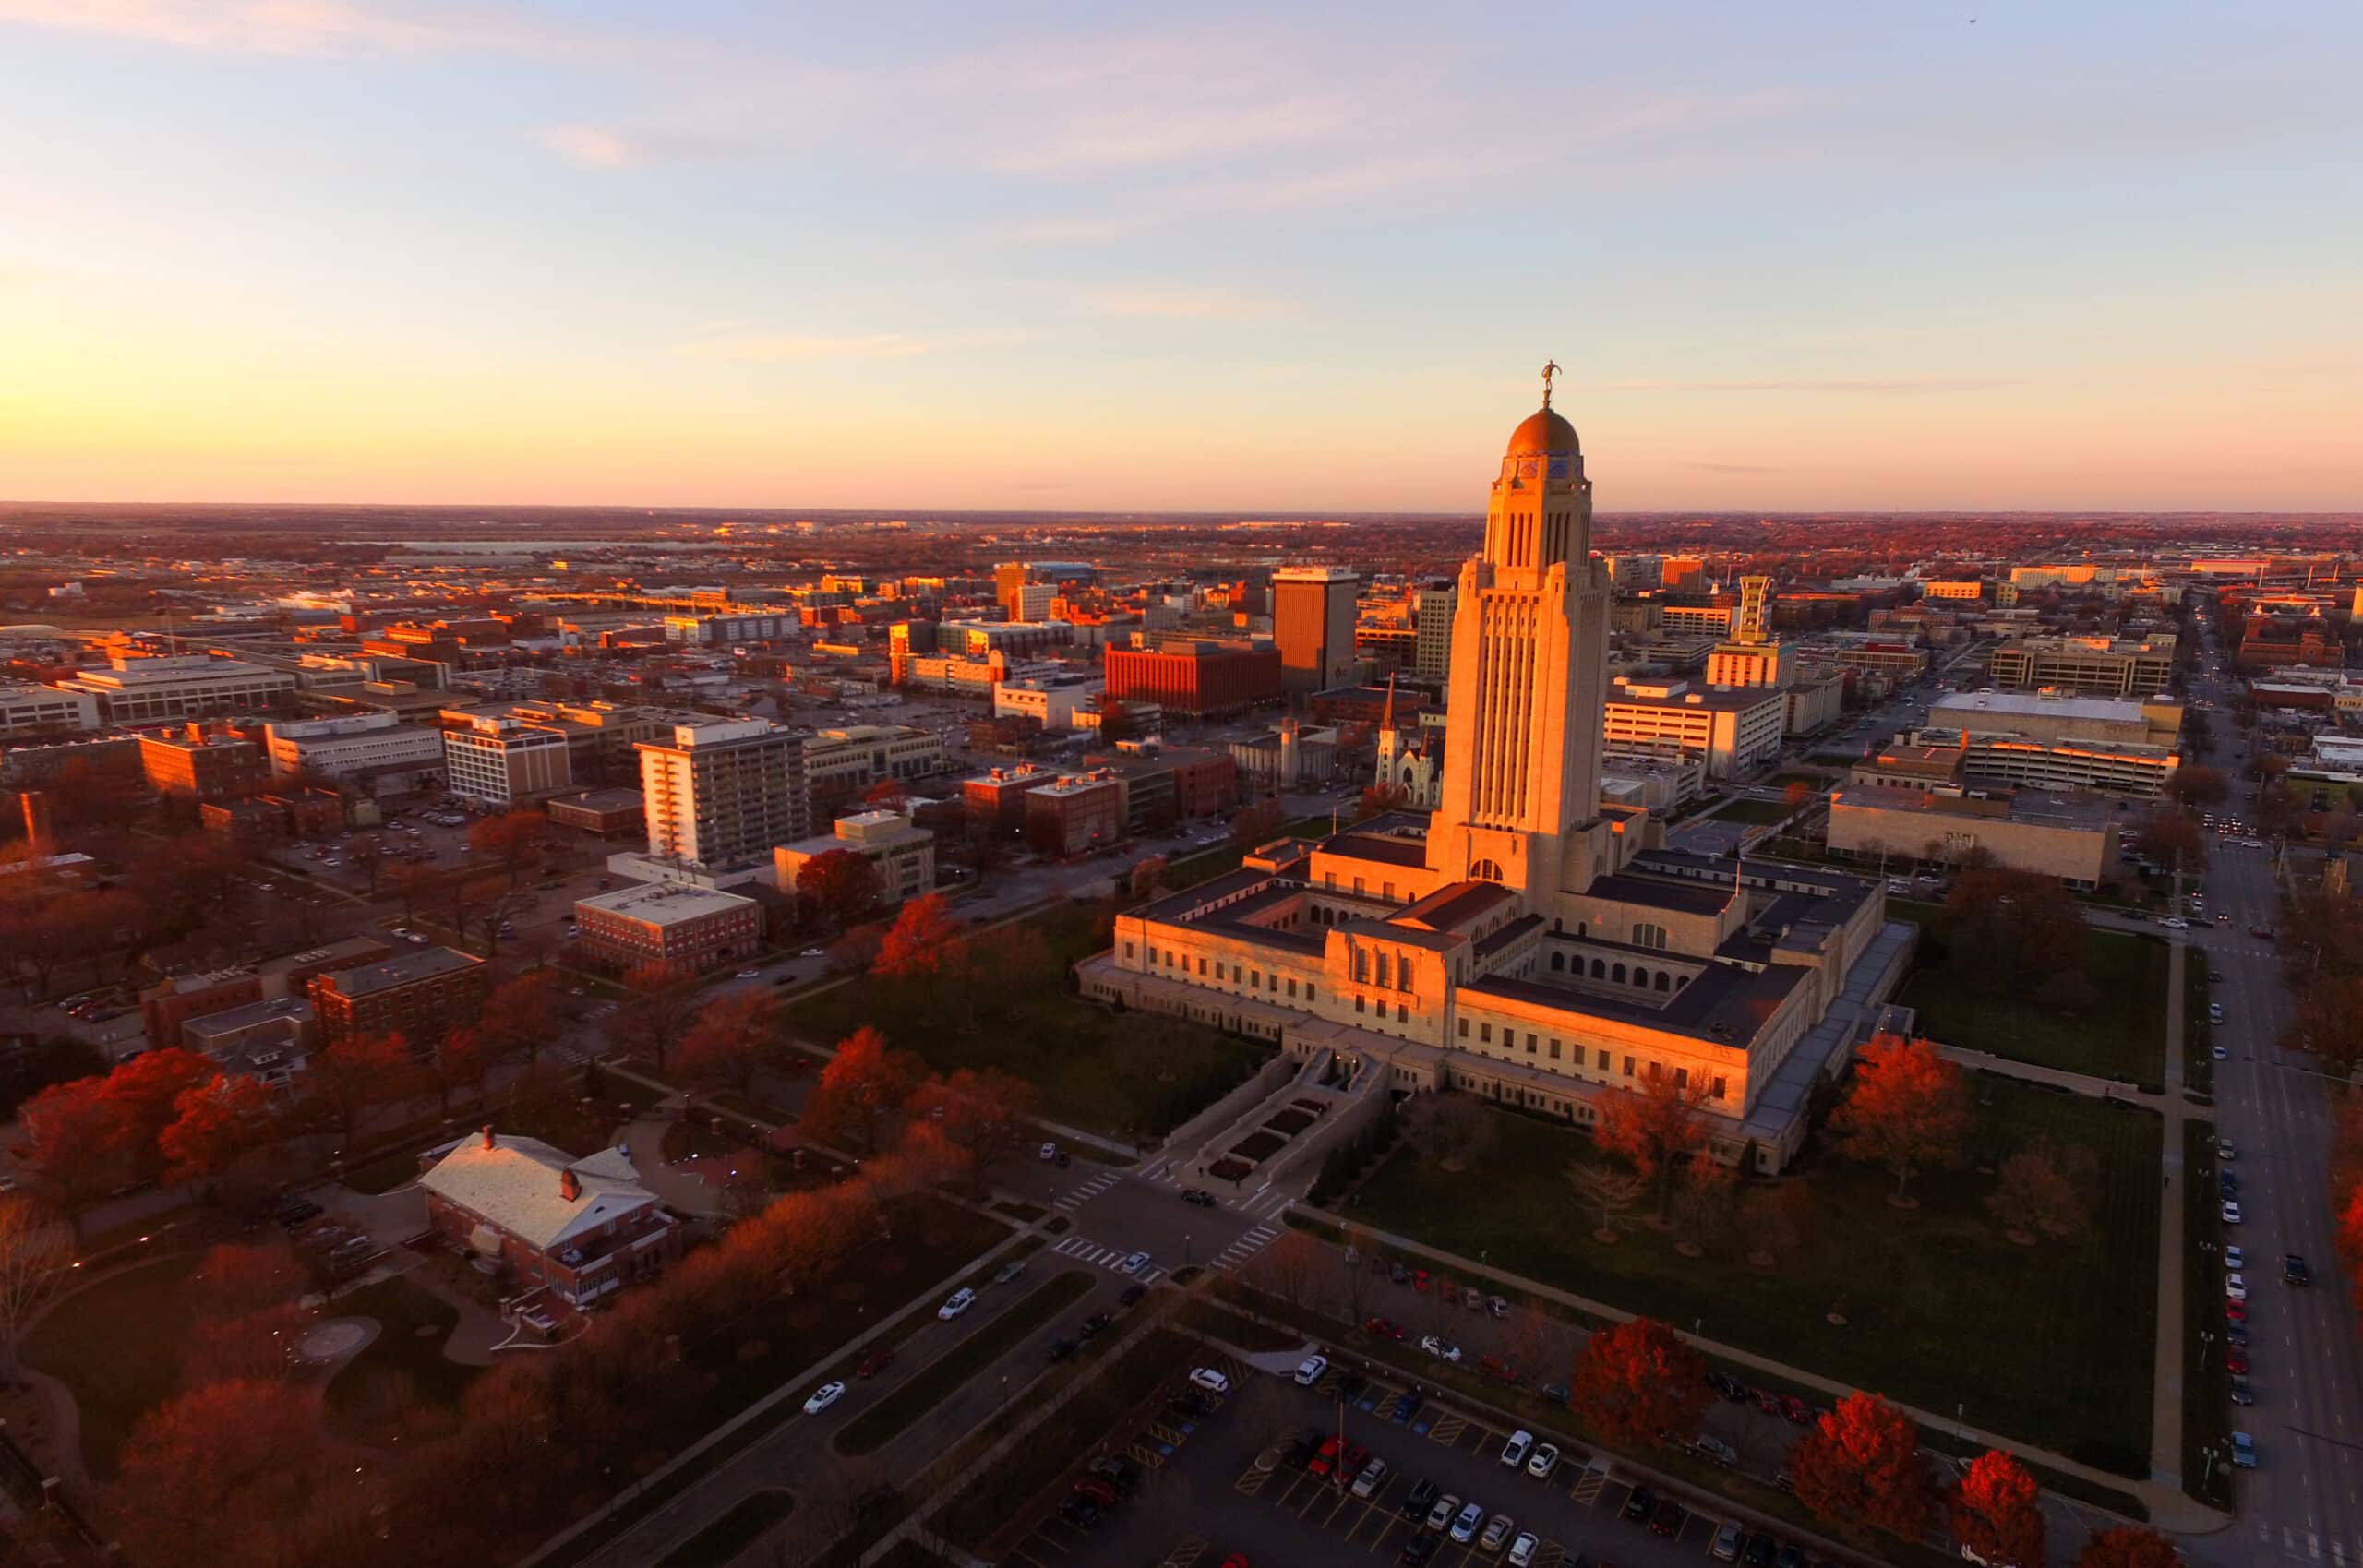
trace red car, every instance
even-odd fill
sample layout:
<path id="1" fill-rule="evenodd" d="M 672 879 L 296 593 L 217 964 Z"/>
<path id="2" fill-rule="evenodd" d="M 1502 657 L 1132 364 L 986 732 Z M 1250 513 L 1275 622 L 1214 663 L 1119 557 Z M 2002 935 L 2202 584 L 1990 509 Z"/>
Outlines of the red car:
<path id="1" fill-rule="evenodd" d="M 1416 1290 L 1424 1292 L 1429 1287 L 1431 1276 L 1427 1270 L 1421 1269 L 1413 1271 L 1412 1282 Z"/>
<path id="2" fill-rule="evenodd" d="M 2246 1375 L 2250 1370 L 2249 1359 L 2243 1349 L 2237 1347 L 2228 1348 L 2225 1355 L 2225 1364 L 2228 1371 L 2234 1374 Z"/>
<path id="3" fill-rule="evenodd" d="M 1374 1335 L 1398 1341 L 1405 1339 L 1405 1330 L 1383 1317 L 1373 1317 L 1364 1323 L 1365 1331 Z"/>
<path id="4" fill-rule="evenodd" d="M 867 1379 L 882 1370 L 894 1360 L 894 1353 L 892 1349 L 882 1347 L 871 1350 L 856 1367 L 856 1376 Z"/>
<path id="5" fill-rule="evenodd" d="M 2245 1303 L 2236 1300 L 2227 1299 L 2225 1305 L 2227 1320 L 2233 1322 L 2245 1322 L 2248 1313 Z"/>
<path id="6" fill-rule="evenodd" d="M 1766 1389 L 1755 1388 L 1750 1390 L 1757 1407 L 1764 1413 L 1776 1416 L 1781 1414 L 1781 1397 Z"/>
<path id="7" fill-rule="evenodd" d="M 1782 1395 L 1780 1402 L 1781 1414 L 1793 1424 L 1809 1427 L 1815 1423 L 1816 1418 L 1811 1408 L 1795 1395 Z"/>

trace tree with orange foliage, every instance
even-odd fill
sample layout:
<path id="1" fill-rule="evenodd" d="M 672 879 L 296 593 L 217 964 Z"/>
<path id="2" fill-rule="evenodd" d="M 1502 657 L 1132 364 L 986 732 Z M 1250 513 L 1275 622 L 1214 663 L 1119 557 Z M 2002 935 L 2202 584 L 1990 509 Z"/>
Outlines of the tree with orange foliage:
<path id="1" fill-rule="evenodd" d="M 1885 1166 L 1898 1179 L 1890 1201 L 1901 1205 L 1910 1177 L 1925 1167 L 1950 1167 L 1959 1164 L 1974 1118 L 1969 1093 L 1961 1067 L 1942 1057 L 1929 1040 L 1881 1033 L 1865 1044 L 1845 1098 L 1830 1119 L 1837 1152 L 1851 1159 Z"/>
<path id="2" fill-rule="evenodd" d="M 538 968 L 511 978 L 494 987 L 484 1000 L 473 1027 L 474 1044 L 491 1063 L 521 1057 L 529 1067 L 537 1062 L 539 1052 L 556 1042 L 563 1014 L 559 979 L 555 972 Z"/>
<path id="3" fill-rule="evenodd" d="M 107 1095 L 105 1077 L 91 1076 L 49 1086 L 22 1106 L 18 1121 L 26 1137 L 15 1153 L 32 1190 L 68 1218 L 78 1238 L 80 1211 L 118 1185 L 126 1165 L 116 1145 L 121 1109 Z"/>
<path id="4" fill-rule="evenodd" d="M 1277 836 L 1286 820 L 1285 808 L 1276 796 L 1242 804 L 1234 814 L 1229 824 L 1229 835 L 1233 845 L 1243 852 L 1253 850 Z"/>
<path id="5" fill-rule="evenodd" d="M 350 1035 L 308 1058 L 301 1087 L 306 1099 L 336 1128 L 349 1148 L 360 1122 L 370 1112 L 401 1097 L 419 1080 L 419 1070 L 406 1039 L 398 1032 Z"/>
<path id="6" fill-rule="evenodd" d="M 234 1379 L 177 1394 L 141 1418 L 123 1447 L 114 1495 L 126 1561 L 206 1567 L 252 1562 L 258 1525 L 298 1517 L 326 1481 L 330 1460 L 318 1433 L 318 1396 L 315 1391 L 273 1382 Z"/>
<path id="7" fill-rule="evenodd" d="M 1842 1527 L 1864 1522 L 1912 1542 L 1919 1539 L 1936 1516 L 1937 1490 L 1929 1465 L 1920 1451 L 1918 1429 L 1904 1413 L 1874 1394 L 1857 1393 L 1844 1398 L 1791 1449 L 1786 1465 L 1796 1498 L 1822 1520 Z"/>
<path id="8" fill-rule="evenodd" d="M 798 872 L 794 892 L 810 897 L 841 932 L 859 922 L 875 904 L 880 894 L 877 869 L 868 857 L 846 849 L 831 849 L 810 858 Z"/>
<path id="9" fill-rule="evenodd" d="M 1654 1442 L 1660 1432 L 1692 1435 L 1710 1397 L 1704 1358 L 1667 1324 L 1651 1318 L 1638 1318 L 1592 1332 L 1577 1359 L 1569 1400 L 1575 1414 L 1603 1440 L 1640 1446 Z"/>
<path id="10" fill-rule="evenodd" d="M 879 780 L 867 790 L 861 798 L 866 808 L 876 810 L 906 811 L 909 804 L 909 793 L 903 781 L 892 778 Z"/>
<path id="11" fill-rule="evenodd" d="M 2125 1526 L 2099 1532 L 2093 1536 L 2076 1561 L 2075 1568 L 2181 1568 L 2183 1558 L 2171 1541 L 2156 1530 L 2143 1526 Z"/>
<path id="12" fill-rule="evenodd" d="M 538 859 L 549 834 L 548 819 L 538 810 L 520 809 L 478 820 L 469 829 L 468 841 L 471 850 L 498 862 L 507 872 L 509 887 L 516 888 L 523 868 Z"/>
<path id="13" fill-rule="evenodd" d="M 783 1047 L 782 1008 L 769 992 L 746 992 L 717 999 L 702 1009 L 680 1044 L 678 1069 L 682 1080 L 707 1089 L 730 1089 L 750 1095 L 756 1079 L 778 1056 Z"/>
<path id="14" fill-rule="evenodd" d="M 638 965 L 622 976 L 624 995 L 609 1026 L 609 1037 L 628 1052 L 647 1058 L 660 1074 L 666 1072 L 670 1052 L 690 1027 L 697 1009 L 691 976 L 671 964 L 660 962 Z"/>
<path id="15" fill-rule="evenodd" d="M 184 1090 L 210 1082 L 219 1074 L 214 1063 L 200 1054 L 175 1047 L 135 1055 L 115 1066 L 105 1081 L 105 1093 L 117 1109 L 114 1143 L 137 1178 L 152 1179 L 162 1172 L 165 1157 L 158 1147 L 162 1132 L 179 1114 L 178 1100 Z"/>
<path id="16" fill-rule="evenodd" d="M 941 893 L 930 893 L 904 904 L 882 939 L 871 972 L 893 980 L 930 1017 L 937 1011 L 946 989 L 965 977 L 967 962 L 966 931 L 950 914 L 949 901 Z"/>
<path id="17" fill-rule="evenodd" d="M 2058 1145 L 2047 1138 L 2039 1138 L 2004 1160 L 1999 1167 L 1997 1190 L 1985 1200 L 1988 1208 L 2012 1240 L 2030 1244 L 2039 1233 L 2066 1238 L 2081 1233 L 2089 1223 L 2091 1195 L 2097 1179 L 2098 1157 L 2082 1145 Z"/>
<path id="18" fill-rule="evenodd" d="M 2045 1561 L 2045 1523 L 2041 1507 L 2040 1487 L 2015 1456 L 1998 1450 L 1984 1453 L 1965 1469 L 1950 1501 L 1953 1531 L 1962 1545 L 1997 1568 L 2041 1568 Z"/>
<path id="19" fill-rule="evenodd" d="M 934 1125 L 948 1143 L 962 1153 L 971 1171 L 980 1176 L 985 1170 L 1016 1157 L 1034 1138 L 1033 1119 L 1039 1097 L 1032 1085 L 999 1070 L 974 1071 L 963 1068 L 947 1076 L 932 1075 L 918 1085 L 906 1107 L 914 1127 Z"/>
<path id="20" fill-rule="evenodd" d="M 216 1074 L 210 1082 L 186 1088 L 175 1099 L 175 1118 L 158 1136 L 158 1150 L 165 1163 L 164 1179 L 170 1183 L 210 1184 L 243 1158 L 270 1144 L 275 1135 L 269 1093 L 260 1081 L 250 1075 Z"/>
<path id="21" fill-rule="evenodd" d="M 1704 1143 L 1708 1131 L 1699 1112 L 1710 1091 L 1704 1077 L 1679 1075 L 1654 1068 L 1637 1089 L 1618 1088 L 1601 1097 L 1593 1136 L 1596 1148 L 1623 1156 L 1655 1191 L 1658 1220 L 1661 1226 L 1669 1215 L 1674 1186 L 1685 1158 Z"/>
<path id="22" fill-rule="evenodd" d="M 803 1112 L 802 1125 L 810 1135 L 825 1143 L 857 1142 L 864 1155 L 878 1152 L 882 1124 L 909 1099 L 925 1076 L 925 1063 L 914 1053 L 892 1048 L 882 1032 L 865 1025 L 839 1043 L 834 1056 L 823 1070 Z"/>

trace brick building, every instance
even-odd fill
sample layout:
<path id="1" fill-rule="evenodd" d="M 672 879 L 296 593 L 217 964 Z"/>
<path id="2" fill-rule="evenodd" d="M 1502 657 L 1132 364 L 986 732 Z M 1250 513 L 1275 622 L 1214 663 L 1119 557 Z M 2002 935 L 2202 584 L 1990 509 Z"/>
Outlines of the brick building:
<path id="1" fill-rule="evenodd" d="M 1201 719 L 1234 715 L 1281 699 L 1281 659 L 1277 649 L 1259 649 L 1205 641 L 1175 641 L 1153 650 L 1110 647 L 1106 654 L 1106 695 L 1113 699 L 1151 700 L 1180 718 Z"/>
<path id="2" fill-rule="evenodd" d="M 256 973 L 240 967 L 169 977 L 141 991 L 139 999 L 145 1035 L 151 1048 L 162 1049 L 184 1045 L 183 1025 L 190 1020 L 220 1012 L 264 999 L 263 985 Z"/>
<path id="3" fill-rule="evenodd" d="M 501 1264 L 511 1287 L 543 1287 L 569 1308 L 581 1309 L 629 1285 L 655 1277 L 679 1255 L 679 1229 L 656 1195 L 639 1183 L 637 1171 L 625 1151 L 612 1148 L 581 1160 L 536 1139 L 497 1136 L 488 1125 L 481 1132 L 428 1153 L 418 1184 L 426 1195 L 429 1226 L 456 1247 Z"/>
<path id="4" fill-rule="evenodd" d="M 1104 771 L 1080 775 L 1063 775 L 1025 792 L 1026 835 L 1043 854 L 1072 856 L 1116 843 L 1124 835 L 1126 787 L 1122 780 Z"/>
<path id="5" fill-rule="evenodd" d="M 763 920 L 760 904 L 748 897 L 688 884 L 662 883 L 638 885 L 578 900 L 574 905 L 582 955 L 586 962 L 619 971 L 655 962 L 699 972 L 754 953 L 762 942 Z"/>
<path id="6" fill-rule="evenodd" d="M 434 1049 L 453 1030 L 474 1020 L 490 986 L 483 960 L 448 948 L 428 947 L 366 965 L 317 975 L 308 982 L 318 1037 L 324 1047 L 357 1035 L 399 1032 L 421 1054 Z"/>
<path id="7" fill-rule="evenodd" d="M 205 801 L 219 801 L 249 794 L 263 787 L 270 780 L 269 760 L 262 747 L 254 742 L 225 734 L 208 735 L 201 725 L 191 724 L 184 731 L 163 736 L 141 736 L 139 743 L 142 767 L 150 786 L 161 793 Z"/>

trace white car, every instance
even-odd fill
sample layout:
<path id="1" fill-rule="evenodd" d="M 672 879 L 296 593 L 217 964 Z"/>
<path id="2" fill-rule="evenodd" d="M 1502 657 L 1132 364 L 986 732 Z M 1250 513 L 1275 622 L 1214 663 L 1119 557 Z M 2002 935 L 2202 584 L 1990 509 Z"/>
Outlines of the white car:
<path id="1" fill-rule="evenodd" d="M 1535 1440 L 1531 1431 L 1519 1430 L 1512 1433 L 1500 1454 L 1500 1462 L 1504 1466 L 1516 1469 L 1524 1466 L 1533 1448 Z"/>
<path id="2" fill-rule="evenodd" d="M 2189 922 L 2180 916 L 2170 916 L 2160 921 L 2161 926 L 2166 928 L 2181 930 L 2189 928 Z"/>
<path id="3" fill-rule="evenodd" d="M 1135 1251 L 1125 1258 L 1121 1266 L 1122 1272 L 1127 1275 L 1136 1275 L 1150 1263 L 1150 1254 L 1145 1251 Z"/>
<path id="4" fill-rule="evenodd" d="M 832 1381 L 822 1385 L 803 1405 L 804 1413 L 808 1415 L 817 1415 L 828 1408 L 845 1394 L 846 1385 L 843 1382 Z"/>
<path id="5" fill-rule="evenodd" d="M 1318 1383 L 1328 1369 L 1329 1364 L 1325 1357 L 1316 1354 L 1306 1357 L 1299 1365 L 1293 1376 L 1299 1386 L 1310 1387 Z"/>
<path id="6" fill-rule="evenodd" d="M 2212 1047 L 2211 1053 L 2213 1059 L 2220 1061 L 2228 1059 L 2229 1054 L 2228 1049 L 2225 1047 L 2219 1045 Z"/>
<path id="7" fill-rule="evenodd" d="M 1489 1552 L 1500 1551 L 1516 1526 L 1510 1517 L 1503 1514 L 1494 1514 L 1489 1520 L 1478 1544 L 1481 1550 Z"/>
<path id="8" fill-rule="evenodd" d="M 1355 1480 L 1350 1490 L 1354 1497 L 1368 1499 L 1383 1489 L 1390 1474 L 1389 1466 L 1383 1458 L 1373 1457 Z"/>
<path id="9" fill-rule="evenodd" d="M 737 972 L 736 977 L 739 979 L 748 979 L 760 977 L 760 970 L 755 968 L 746 968 Z"/>
<path id="10" fill-rule="evenodd" d="M 2224 1250 L 2224 1261 L 2226 1267 L 2234 1271 L 2240 1271 L 2244 1269 L 2244 1251 L 2239 1245 L 2228 1245 Z"/>
<path id="11" fill-rule="evenodd" d="M 1217 1394 L 1227 1394 L 1230 1386 L 1226 1375 L 1217 1370 L 1206 1367 L 1201 1367 L 1193 1370 L 1189 1376 L 1189 1382 L 1193 1385 L 1206 1392 Z"/>
<path id="12" fill-rule="evenodd" d="M 2220 1024 L 2224 1022 L 2225 1014 L 2224 1009 L 2220 1003 L 2211 1003 L 2209 1007 L 2209 1021 L 2214 1024 Z"/>
<path id="13" fill-rule="evenodd" d="M 2217 1144 L 2217 1153 L 2219 1160 L 2230 1162 L 2237 1160 L 2237 1148 L 2230 1141 L 2219 1139 Z"/>
<path id="14" fill-rule="evenodd" d="M 950 1321 L 964 1313 L 972 1306 L 976 1298 L 974 1289 L 964 1287 L 954 1292 L 939 1309 L 938 1315 L 940 1320 Z"/>
<path id="15" fill-rule="evenodd" d="M 2221 1206 L 2221 1219 L 2225 1224 L 2235 1225 L 2241 1223 L 2241 1212 L 2239 1203 L 2236 1201 L 2225 1200 Z"/>
<path id="16" fill-rule="evenodd" d="M 1475 1536 L 1485 1516 L 1481 1504 L 1471 1501 L 1465 1503 L 1452 1523 L 1449 1532 L 1450 1539 L 1458 1544 L 1469 1544 Z"/>
<path id="17" fill-rule="evenodd" d="M 1461 1359 L 1461 1351 L 1457 1346 L 1445 1343 L 1437 1336 L 1432 1335 L 1423 1337 L 1421 1342 L 1421 1348 L 1427 1353 L 1451 1362 L 1458 1362 Z"/>
<path id="18" fill-rule="evenodd" d="M 1506 1560 L 1512 1568 L 1530 1568 L 1540 1547 L 1539 1538 L 1532 1531 L 1523 1531 L 1518 1534 L 1510 1545 Z"/>
<path id="19" fill-rule="evenodd" d="M 2236 1272 L 2227 1275 L 2225 1284 L 2225 1294 L 2228 1299 L 2236 1301 L 2245 1301 L 2249 1295 L 2243 1275 Z"/>
<path id="20" fill-rule="evenodd" d="M 1547 1480 L 1553 1474 L 1561 1458 L 1561 1452 L 1554 1443 L 1543 1442 L 1537 1446 L 1526 1465 L 1526 1472 L 1529 1477 Z"/>

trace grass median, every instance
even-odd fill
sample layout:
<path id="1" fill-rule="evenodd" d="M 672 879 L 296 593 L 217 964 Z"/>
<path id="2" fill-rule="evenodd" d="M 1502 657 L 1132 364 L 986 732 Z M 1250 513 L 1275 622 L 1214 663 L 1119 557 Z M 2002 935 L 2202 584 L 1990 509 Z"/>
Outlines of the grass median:
<path id="1" fill-rule="evenodd" d="M 730 1562 L 793 1511 L 793 1501 L 788 1491 L 767 1489 L 749 1494 L 682 1545 L 660 1560 L 656 1568 L 703 1568 L 707 1565 Z"/>
<path id="2" fill-rule="evenodd" d="M 849 1456 L 875 1453 L 975 1375 L 983 1371 L 1052 1318 L 1089 1294 L 1098 1277 L 1086 1270 L 1067 1270 L 1044 1282 L 976 1334 L 919 1371 L 839 1431 L 834 1447 Z"/>
<path id="3" fill-rule="evenodd" d="M 2217 1191 L 2216 1127 L 2213 1122 L 2194 1118 L 2184 1121 L 2184 1300 L 2182 1475 L 2185 1492 L 2199 1501 L 2228 1512 L 2234 1505 L 2229 1442 L 2231 1430 L 2230 1375 L 2225 1364 L 2225 1320 L 2217 1304 L 2224 1298 L 2223 1228 Z"/>

